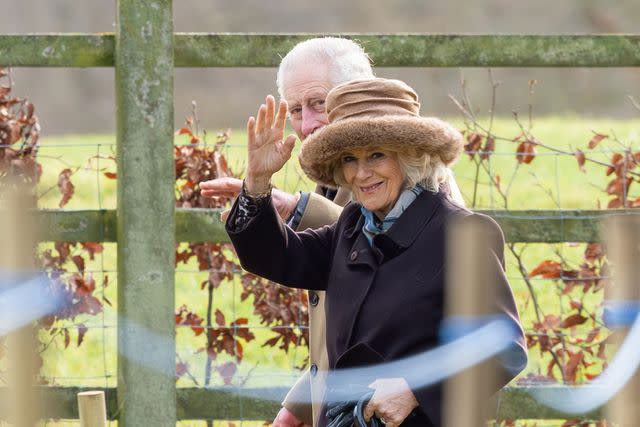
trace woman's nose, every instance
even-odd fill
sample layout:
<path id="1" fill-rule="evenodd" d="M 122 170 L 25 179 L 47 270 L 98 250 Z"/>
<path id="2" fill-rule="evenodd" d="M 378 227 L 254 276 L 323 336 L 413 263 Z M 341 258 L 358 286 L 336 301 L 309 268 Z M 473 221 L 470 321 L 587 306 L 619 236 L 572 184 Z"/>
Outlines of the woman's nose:
<path id="1" fill-rule="evenodd" d="M 366 161 L 358 161 L 356 176 L 358 179 L 362 180 L 368 178 L 371 174 L 371 169 L 367 163 Z"/>

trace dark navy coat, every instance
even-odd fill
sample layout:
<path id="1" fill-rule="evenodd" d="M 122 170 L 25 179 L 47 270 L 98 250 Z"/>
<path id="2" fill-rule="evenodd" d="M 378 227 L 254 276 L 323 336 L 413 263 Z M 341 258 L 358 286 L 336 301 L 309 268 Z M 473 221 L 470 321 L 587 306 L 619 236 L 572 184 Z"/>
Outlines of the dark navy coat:
<path id="1" fill-rule="evenodd" d="M 326 290 L 327 344 L 330 369 L 373 363 L 372 355 L 383 361 L 392 361 L 430 349 L 438 345 L 438 331 L 443 318 L 444 300 L 445 232 L 449 219 L 478 215 L 456 205 L 443 194 L 423 191 L 387 232 L 375 236 L 371 246 L 362 231 L 364 220 L 358 203 L 348 204 L 336 224 L 318 229 L 295 232 L 283 224 L 271 203 L 267 202 L 242 230 L 234 230 L 232 225 L 237 214 L 237 202 L 227 220 L 227 230 L 243 267 L 251 272 L 286 286 L 304 285 L 306 290 Z M 490 217 L 482 216 L 495 231 L 496 241 L 487 242 L 487 250 L 499 273 L 501 300 L 497 308 L 511 318 L 521 335 L 514 343 L 521 370 L 526 364 L 525 342 L 513 297 L 504 273 L 503 249 L 504 239 L 499 226 Z M 402 426 L 440 426 L 442 387 L 437 385 L 413 391 L 419 403 L 417 414 L 404 422 Z M 512 378 L 508 376 L 501 384 Z"/>

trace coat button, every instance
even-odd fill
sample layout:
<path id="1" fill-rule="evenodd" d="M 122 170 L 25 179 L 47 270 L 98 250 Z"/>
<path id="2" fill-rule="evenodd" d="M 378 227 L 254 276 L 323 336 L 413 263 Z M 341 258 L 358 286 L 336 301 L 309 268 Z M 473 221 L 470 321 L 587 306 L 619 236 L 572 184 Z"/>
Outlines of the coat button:
<path id="1" fill-rule="evenodd" d="M 318 293 L 314 291 L 310 291 L 309 294 L 309 301 L 312 306 L 317 306 L 319 301 L 319 297 Z"/>
<path id="2" fill-rule="evenodd" d="M 351 261 L 355 261 L 357 259 L 358 255 L 358 251 L 356 250 L 354 250 L 350 255 L 350 259 Z"/>
<path id="3" fill-rule="evenodd" d="M 317 374 L 318 368 L 316 364 L 312 364 L 310 368 L 310 373 L 312 377 L 315 377 Z"/>

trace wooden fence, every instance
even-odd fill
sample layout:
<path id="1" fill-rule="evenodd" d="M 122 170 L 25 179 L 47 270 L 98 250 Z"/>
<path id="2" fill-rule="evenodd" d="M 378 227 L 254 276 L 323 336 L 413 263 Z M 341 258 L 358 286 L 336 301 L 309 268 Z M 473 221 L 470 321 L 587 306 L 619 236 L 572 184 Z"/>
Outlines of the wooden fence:
<path id="1" fill-rule="evenodd" d="M 173 153 L 173 85 L 174 67 L 276 67 L 283 54 L 298 42 L 319 34 L 209 34 L 173 33 L 172 0 L 137 1 L 118 0 L 115 34 L 58 34 L 0 35 L 0 64 L 15 67 L 114 67 L 117 111 L 118 210 L 92 210 L 86 211 L 50 210 L 37 212 L 37 220 L 45 225 L 42 240 L 118 242 L 118 317 L 130 319 L 141 327 L 133 329 L 120 325 L 118 329 L 119 353 L 151 355 L 155 369 L 150 370 L 123 357 L 118 358 L 118 390 L 107 390 L 109 417 L 118 418 L 120 426 L 175 426 L 177 419 L 268 419 L 275 413 L 285 389 L 175 389 L 175 348 L 152 348 L 142 335 L 144 329 L 159 334 L 175 344 L 174 299 L 174 255 L 176 241 L 223 241 L 227 239 L 216 212 L 175 209 Z M 339 34 L 362 41 L 377 67 L 640 67 L 640 35 L 573 35 L 551 36 L 508 35 Z M 587 242 L 596 240 L 600 219 L 612 211 L 484 211 L 498 220 L 510 242 Z M 514 387 L 503 391 L 500 401 L 500 417 L 508 419 L 567 418 L 542 406 L 529 397 L 526 388 Z M 78 388 L 44 387 L 40 392 L 49 402 L 42 415 L 48 418 L 77 418 L 76 395 Z M 3 395 L 8 390 L 0 389 L 0 415 L 6 414 Z M 599 418 L 599 412 L 580 416 L 591 420 Z M 260 396 L 270 396 L 270 401 L 261 401 Z"/>

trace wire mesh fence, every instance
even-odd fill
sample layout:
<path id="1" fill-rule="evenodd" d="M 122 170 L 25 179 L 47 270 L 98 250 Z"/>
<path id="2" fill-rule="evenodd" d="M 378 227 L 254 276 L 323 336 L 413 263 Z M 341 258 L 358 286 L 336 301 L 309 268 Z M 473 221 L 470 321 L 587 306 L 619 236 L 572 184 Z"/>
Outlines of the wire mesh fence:
<path id="1" fill-rule="evenodd" d="M 279 299 L 265 291 L 258 295 L 247 290 L 250 286 L 275 287 L 250 280 L 235 263 L 229 246 L 215 247 L 225 259 L 217 267 L 203 268 L 197 257 L 178 263 L 176 269 L 176 359 L 179 387 L 229 387 L 234 388 L 289 387 L 306 366 L 308 354 L 304 337 L 308 333 L 306 295 L 301 291 L 287 291 Z M 518 385 L 560 384 L 581 384 L 597 377 L 615 350 L 607 344 L 608 331 L 603 321 L 604 302 L 611 274 L 606 258 L 597 245 L 570 243 L 554 244 L 507 242 L 507 269 L 530 345 L 530 365 L 517 381 Z M 40 255 L 49 266 L 48 274 L 73 290 L 77 311 L 57 318 L 41 330 L 42 382 L 52 386 L 117 387 L 117 265 L 115 243 L 79 244 L 42 243 L 39 248 Z M 603 209 L 611 199 L 622 193 L 625 202 L 619 207 L 633 207 L 638 194 L 630 182 L 620 190 L 611 191 L 611 173 L 605 173 L 612 167 L 624 177 L 636 170 L 631 162 L 621 169 L 614 162 L 616 153 L 626 152 L 615 146 L 591 149 L 587 154 L 605 165 L 602 174 L 584 173 L 575 149 L 569 153 L 537 148 L 534 162 L 525 163 L 517 149 L 521 140 L 505 138 L 504 145 L 491 151 L 469 150 L 455 167 L 455 175 L 468 207 L 501 210 L 501 215 L 508 218 L 512 209 Z M 110 136 L 91 136 L 41 142 L 36 159 L 42 166 L 42 175 L 37 190 L 39 208 L 57 208 L 66 197 L 65 209 L 114 209 L 116 205 L 115 145 Z M 312 191 L 312 185 L 293 160 L 276 178 L 275 185 L 288 191 Z M 233 173 L 241 174 L 244 167 L 245 148 L 241 134 L 217 148 Z M 260 315 L 254 300 L 259 297 L 273 299 L 264 306 L 280 304 L 282 298 L 296 301 L 294 313 L 285 303 L 271 309 L 288 308 L 292 318 L 286 324 Z M 215 150 L 215 143 L 181 141 L 178 136 L 176 146 Z M 629 149 L 633 156 L 637 138 L 633 130 L 625 130 Z M 187 251 L 190 245 L 181 243 L 176 253 Z M 216 421 L 214 425 L 226 425 L 226 421 Z M 578 144 L 575 137 L 567 145 Z M 468 129 L 465 137 L 473 139 Z"/>

